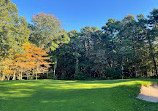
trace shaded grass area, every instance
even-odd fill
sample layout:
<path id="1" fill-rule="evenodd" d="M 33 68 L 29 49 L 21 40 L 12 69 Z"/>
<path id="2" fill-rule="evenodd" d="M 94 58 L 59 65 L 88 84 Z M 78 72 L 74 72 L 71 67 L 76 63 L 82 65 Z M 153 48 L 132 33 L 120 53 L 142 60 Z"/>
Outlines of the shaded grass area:
<path id="1" fill-rule="evenodd" d="M 51 80 L 32 80 L 14 81 L 10 81 L 0 82 L 0 111 L 158 111 L 158 103 L 153 103 L 140 100 L 136 98 L 139 92 L 139 88 L 141 84 L 149 84 L 154 82 L 158 82 L 158 80 L 131 79 L 127 79 L 129 80 L 106 80 L 84 81 L 73 81 Z"/>

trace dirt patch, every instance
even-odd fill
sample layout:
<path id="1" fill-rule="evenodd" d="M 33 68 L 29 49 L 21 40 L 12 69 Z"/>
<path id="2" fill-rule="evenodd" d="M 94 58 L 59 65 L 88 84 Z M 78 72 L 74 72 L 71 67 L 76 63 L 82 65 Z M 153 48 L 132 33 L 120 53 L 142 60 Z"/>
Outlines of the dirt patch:
<path id="1" fill-rule="evenodd" d="M 145 86 L 147 85 L 142 85 L 140 90 L 140 94 L 136 97 L 138 98 L 146 101 L 154 102 L 158 102 L 158 84 L 151 84 L 153 85 L 149 85 Z"/>

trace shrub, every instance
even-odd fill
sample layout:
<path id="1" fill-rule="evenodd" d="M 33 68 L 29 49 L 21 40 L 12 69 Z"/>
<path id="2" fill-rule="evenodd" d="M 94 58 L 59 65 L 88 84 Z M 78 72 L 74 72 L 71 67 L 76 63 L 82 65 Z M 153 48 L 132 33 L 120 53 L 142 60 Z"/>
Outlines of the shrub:
<path id="1" fill-rule="evenodd" d="M 75 74 L 74 79 L 77 80 L 84 80 L 88 77 L 83 73 L 81 72 L 77 72 L 79 73 Z"/>
<path id="2" fill-rule="evenodd" d="M 120 69 L 118 70 L 108 69 L 106 72 L 106 77 L 112 79 L 117 79 L 121 78 L 121 70 Z"/>

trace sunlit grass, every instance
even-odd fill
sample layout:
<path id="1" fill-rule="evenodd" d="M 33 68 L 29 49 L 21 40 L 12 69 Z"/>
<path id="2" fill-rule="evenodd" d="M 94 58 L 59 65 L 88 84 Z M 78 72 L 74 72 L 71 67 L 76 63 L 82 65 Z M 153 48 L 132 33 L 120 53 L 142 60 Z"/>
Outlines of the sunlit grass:
<path id="1" fill-rule="evenodd" d="M 157 80 L 151 80 L 129 79 L 127 80 L 106 80 L 84 81 L 73 81 L 51 80 L 32 80 L 14 81 L 10 81 L 0 82 L 0 111 L 47 111 L 51 110 L 56 111 L 128 111 L 157 111 L 158 107 L 158 104 L 154 103 L 147 102 L 137 99 L 136 97 L 139 92 L 139 88 L 141 84 L 146 84 L 144 85 L 150 84 L 154 82 L 158 82 Z"/>
<path id="2" fill-rule="evenodd" d="M 95 84 L 94 83 L 92 84 L 82 83 L 68 84 L 52 84 L 48 86 L 44 87 L 46 88 L 57 89 L 87 89 L 102 88 L 111 88 L 119 86 L 124 85 L 128 86 L 138 84 L 150 84 L 151 82 L 136 81 L 131 81 L 133 82 L 129 82 L 115 83 L 111 84 L 101 83 L 103 84 L 99 83 Z"/>

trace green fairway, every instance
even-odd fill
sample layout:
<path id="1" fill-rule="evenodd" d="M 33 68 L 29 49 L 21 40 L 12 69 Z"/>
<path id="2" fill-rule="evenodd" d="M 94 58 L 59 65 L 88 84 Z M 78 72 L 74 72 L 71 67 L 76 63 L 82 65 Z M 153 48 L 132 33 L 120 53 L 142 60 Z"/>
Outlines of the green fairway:
<path id="1" fill-rule="evenodd" d="M 151 82 L 156 82 L 156 80 L 140 80 L 130 79 L 128 80 L 106 80 L 84 81 L 73 81 L 51 80 L 34 80 L 12 81 L 0 82 L 0 111 L 158 111 L 158 103 L 153 103 L 140 100 L 136 98 L 136 97 L 139 92 L 140 83 L 141 84 L 148 84 Z"/>

